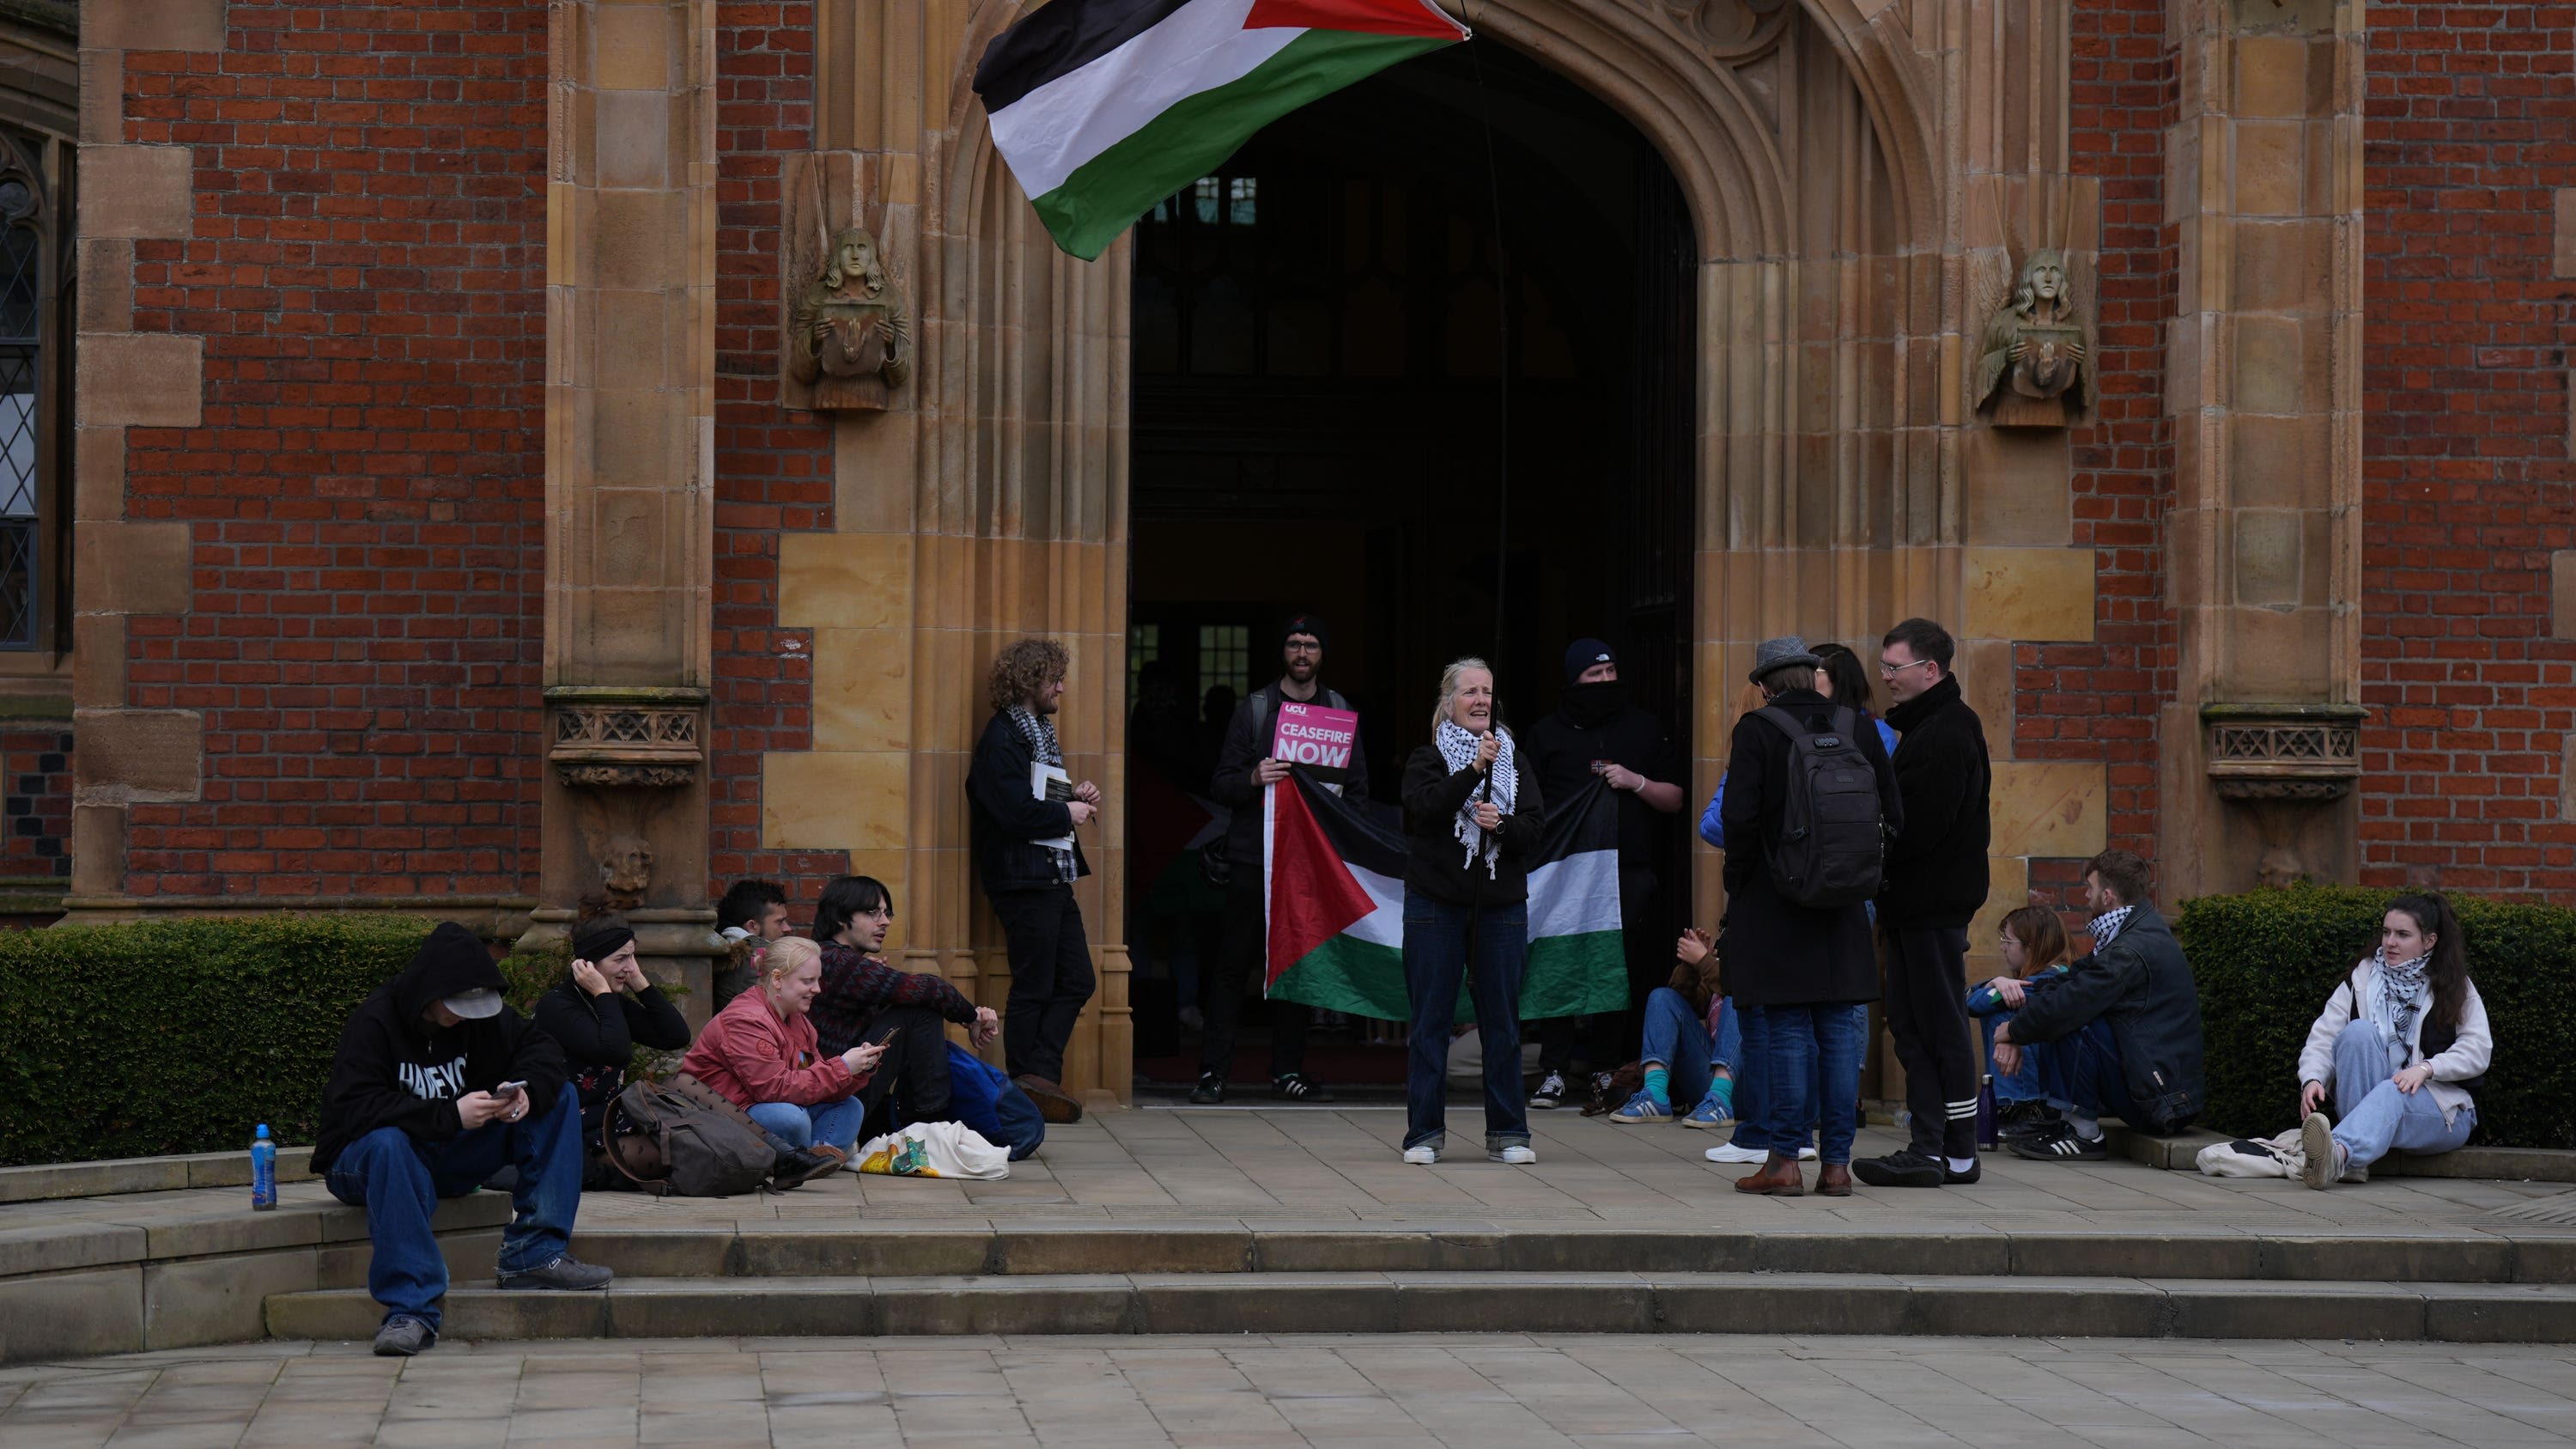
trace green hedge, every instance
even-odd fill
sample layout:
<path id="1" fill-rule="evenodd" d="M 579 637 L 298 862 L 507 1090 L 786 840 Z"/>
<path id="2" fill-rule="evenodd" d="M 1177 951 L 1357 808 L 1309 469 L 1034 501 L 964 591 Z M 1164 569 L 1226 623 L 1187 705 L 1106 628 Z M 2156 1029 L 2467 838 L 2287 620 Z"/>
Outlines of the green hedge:
<path id="1" fill-rule="evenodd" d="M 0 933 L 0 1156 L 0 1164 L 73 1161 L 244 1148 L 260 1121 L 284 1144 L 310 1143 L 317 1129 L 321 1091 L 343 1023 L 357 1002 L 408 964 L 431 924 L 403 917 L 328 915 L 60 928 Z"/>
<path id="2" fill-rule="evenodd" d="M 2269 1135 L 2295 1123 L 2297 1057 L 2311 1023 L 2345 973 L 2376 948 L 2381 919 L 2397 891 L 2301 886 L 2185 902 L 2175 924 L 2198 983 L 2207 1052 L 2209 1107 L 2200 1124 L 2232 1133 Z M 2496 1042 L 2494 1062 L 2476 1098 L 2480 1122 L 2472 1142 L 2521 1147 L 2576 1148 L 2576 1055 L 2566 1048 L 2576 1021 L 2576 910 L 2451 897 L 2468 937 L 2471 974 L 2488 1011 Z"/>

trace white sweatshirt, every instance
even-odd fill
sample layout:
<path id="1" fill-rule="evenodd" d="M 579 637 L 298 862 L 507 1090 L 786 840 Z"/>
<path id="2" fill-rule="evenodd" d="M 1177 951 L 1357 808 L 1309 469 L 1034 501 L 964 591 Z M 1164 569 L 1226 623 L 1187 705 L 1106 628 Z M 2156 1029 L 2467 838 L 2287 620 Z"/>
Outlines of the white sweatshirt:
<path id="1" fill-rule="evenodd" d="M 2469 1091 L 2456 1083 L 2484 1075 L 2492 1056 L 2492 1036 L 2482 1001 L 2472 981 L 2468 986 L 2454 1045 L 2429 1061 L 2433 1075 L 2428 1087 L 2448 1122 L 2454 1121 L 2459 1110 L 2473 1102 Z M 2369 1014 L 2356 1005 L 2372 999 L 2377 969 L 2374 959 L 2364 959 L 2333 993 L 2311 1029 L 2299 1061 L 2300 1082 L 2316 1081 L 2334 1087 L 2334 1051 L 2336 1040 L 2353 1019 Z M 2430 1003 L 2418 1014 L 2407 1045 L 2405 1066 L 2422 1064 L 2420 1040 Z"/>

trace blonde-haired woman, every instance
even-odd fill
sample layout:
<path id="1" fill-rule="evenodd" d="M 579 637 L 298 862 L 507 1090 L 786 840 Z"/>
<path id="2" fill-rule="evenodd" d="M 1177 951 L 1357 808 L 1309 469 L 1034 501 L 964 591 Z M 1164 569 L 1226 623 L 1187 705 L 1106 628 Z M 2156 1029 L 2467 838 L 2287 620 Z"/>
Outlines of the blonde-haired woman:
<path id="1" fill-rule="evenodd" d="M 1417 749 L 1406 764 L 1401 799 L 1410 848 L 1405 883 L 1403 960 L 1411 1011 L 1405 1163 L 1436 1163 L 1445 1142 L 1445 1068 L 1454 1012 L 1463 979 L 1470 987 L 1482 1051 L 1488 1157 L 1511 1164 L 1533 1164 L 1520 1064 L 1518 1005 L 1527 948 L 1525 863 L 1541 837 L 1543 804 L 1535 781 L 1518 770 L 1511 736 L 1496 725 L 1493 675 L 1482 659 L 1462 658 L 1445 669 L 1432 722 L 1433 742 Z"/>
<path id="2" fill-rule="evenodd" d="M 682 1061 L 682 1069 L 742 1108 L 761 1126 L 790 1146 L 848 1158 L 865 1115 L 865 1105 L 856 1095 L 872 1074 L 885 1048 L 865 1043 L 836 1056 L 818 1058 L 817 1032 L 807 1013 L 821 986 L 821 949 L 810 939 L 790 937 L 774 942 L 760 959 L 756 982 L 715 1014 Z"/>

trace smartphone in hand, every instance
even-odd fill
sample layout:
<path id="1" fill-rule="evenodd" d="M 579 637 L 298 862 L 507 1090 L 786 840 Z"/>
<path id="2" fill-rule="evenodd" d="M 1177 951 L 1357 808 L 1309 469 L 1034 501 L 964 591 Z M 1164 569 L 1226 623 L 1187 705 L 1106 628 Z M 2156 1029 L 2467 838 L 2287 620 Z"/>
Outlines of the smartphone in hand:
<path id="1" fill-rule="evenodd" d="M 490 1095 L 497 1099 L 505 1101 L 514 1100 L 521 1095 L 526 1084 L 524 1080 L 502 1082 L 492 1089 Z"/>
<path id="2" fill-rule="evenodd" d="M 895 1040 L 902 1034 L 904 1027 L 899 1025 L 891 1030 L 882 1038 L 874 1044 L 881 1049 L 889 1049 Z"/>

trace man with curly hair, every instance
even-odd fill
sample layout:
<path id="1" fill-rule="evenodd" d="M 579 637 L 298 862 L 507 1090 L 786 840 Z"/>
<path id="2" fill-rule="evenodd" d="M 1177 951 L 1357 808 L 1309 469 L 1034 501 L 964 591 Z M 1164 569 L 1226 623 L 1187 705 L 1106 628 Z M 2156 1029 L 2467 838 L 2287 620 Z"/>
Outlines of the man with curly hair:
<path id="1" fill-rule="evenodd" d="M 1082 1107 L 1060 1085 L 1065 1050 L 1079 1015 L 1096 984 L 1073 884 L 1089 871 L 1074 833 L 1097 815 L 1102 794 L 1092 781 L 1073 782 L 1066 770 L 1054 726 L 1071 661 L 1064 647 L 1051 639 L 1020 639 L 1001 650 L 988 679 L 988 702 L 994 712 L 975 748 L 966 784 L 970 803 L 972 849 L 981 882 L 1004 929 L 1013 977 L 1002 1031 L 1007 1069 L 1052 1123 L 1077 1121 Z"/>

